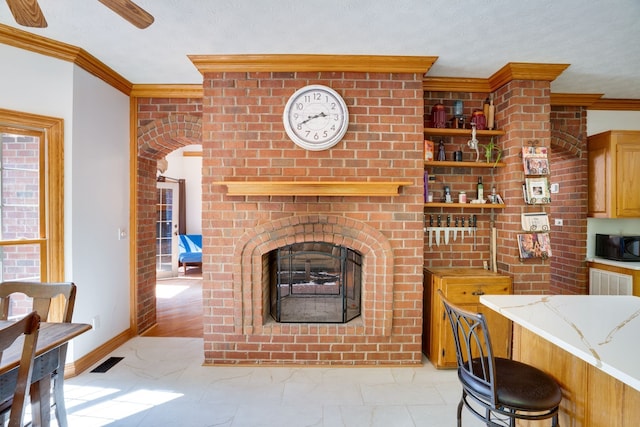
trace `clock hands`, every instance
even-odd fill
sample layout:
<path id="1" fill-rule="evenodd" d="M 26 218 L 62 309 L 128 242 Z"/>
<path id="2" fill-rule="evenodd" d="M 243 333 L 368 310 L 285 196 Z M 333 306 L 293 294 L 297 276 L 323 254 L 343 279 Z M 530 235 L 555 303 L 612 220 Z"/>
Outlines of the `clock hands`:
<path id="1" fill-rule="evenodd" d="M 316 118 L 321 117 L 328 117 L 328 115 L 326 113 L 322 112 L 320 113 L 312 116 L 308 116 L 308 118 L 300 123 L 301 125 L 306 123 Z"/>

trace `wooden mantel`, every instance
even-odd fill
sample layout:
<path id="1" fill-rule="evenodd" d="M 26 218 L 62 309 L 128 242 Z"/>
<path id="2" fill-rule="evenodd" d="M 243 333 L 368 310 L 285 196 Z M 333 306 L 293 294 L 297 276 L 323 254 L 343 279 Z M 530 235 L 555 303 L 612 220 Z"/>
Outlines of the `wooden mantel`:
<path id="1" fill-rule="evenodd" d="M 227 187 L 227 194 L 231 196 L 396 196 L 399 192 L 399 187 L 413 185 L 411 181 L 393 182 L 368 182 L 328 181 L 224 181 L 213 183 Z"/>

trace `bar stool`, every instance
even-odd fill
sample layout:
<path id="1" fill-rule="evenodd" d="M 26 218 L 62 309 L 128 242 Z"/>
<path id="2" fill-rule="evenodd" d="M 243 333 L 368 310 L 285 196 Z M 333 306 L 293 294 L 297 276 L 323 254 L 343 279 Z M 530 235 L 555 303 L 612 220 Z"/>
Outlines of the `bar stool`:
<path id="1" fill-rule="evenodd" d="M 533 420 L 552 419 L 552 426 L 558 426 L 558 415 L 559 405 L 562 398 L 561 388 L 553 378 L 544 372 L 532 366 L 513 360 L 501 358 L 494 358 L 489 333 L 484 315 L 468 311 L 454 305 L 438 290 L 451 325 L 456 348 L 458 376 L 463 388 L 461 400 L 457 409 L 457 426 L 461 427 L 462 408 L 466 407 L 471 413 L 489 426 L 515 426 L 516 419 Z"/>

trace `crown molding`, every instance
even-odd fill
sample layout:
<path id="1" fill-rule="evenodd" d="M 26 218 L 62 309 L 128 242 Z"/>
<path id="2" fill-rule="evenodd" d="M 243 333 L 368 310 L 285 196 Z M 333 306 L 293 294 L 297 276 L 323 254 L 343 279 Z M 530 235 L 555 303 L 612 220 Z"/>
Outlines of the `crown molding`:
<path id="1" fill-rule="evenodd" d="M 606 99 L 601 99 L 589 106 L 588 107 L 589 110 L 605 110 L 628 111 L 640 111 L 640 99 L 608 99 L 604 98 Z"/>
<path id="2" fill-rule="evenodd" d="M 491 92 L 491 88 L 487 79 L 479 78 L 460 78 L 438 77 L 425 77 L 423 80 L 423 90 L 426 91 L 461 92 L 474 92 L 487 93 Z"/>
<path id="3" fill-rule="evenodd" d="M 520 80 L 553 81 L 571 64 L 551 64 L 529 63 L 524 63 L 510 62 L 488 78 L 489 83 L 493 91 L 514 80 Z"/>
<path id="4" fill-rule="evenodd" d="M 369 72 L 392 73 L 426 73 L 437 59 L 437 57 L 427 56 L 386 56 L 364 55 L 320 55 L 298 54 L 249 54 L 245 55 L 189 55 L 188 57 L 202 74 L 209 72 L 318 72 L 322 71 L 331 72 Z"/>
<path id="5" fill-rule="evenodd" d="M 550 102 L 552 106 L 580 106 L 585 107 L 589 110 L 605 110 L 628 111 L 640 111 L 640 100 L 636 99 L 628 99 L 602 98 L 603 94 L 582 94 L 560 93 L 552 93 Z"/>
<path id="6" fill-rule="evenodd" d="M 602 98 L 603 94 L 583 94 L 561 93 L 551 93 L 550 100 L 550 104 L 553 106 L 581 106 L 588 107 L 592 105 L 598 101 Z"/>
<path id="7" fill-rule="evenodd" d="M 436 91 L 465 92 L 475 92 L 488 93 L 496 90 L 508 83 L 514 80 L 533 80 L 554 81 L 570 64 L 550 64 L 528 63 L 514 63 L 508 63 L 488 78 L 466 78 L 432 77 L 426 76 L 423 80 L 423 90 Z"/>
<path id="8" fill-rule="evenodd" d="M 135 84 L 132 86 L 131 97 L 168 98 L 203 98 L 203 88 L 202 84 Z"/>
<path id="9" fill-rule="evenodd" d="M 130 95 L 132 84 L 113 70 L 83 49 L 34 34 L 2 24 L 0 24 L 0 43 L 73 63 L 93 75 L 104 81 L 116 89 L 128 96 Z"/>

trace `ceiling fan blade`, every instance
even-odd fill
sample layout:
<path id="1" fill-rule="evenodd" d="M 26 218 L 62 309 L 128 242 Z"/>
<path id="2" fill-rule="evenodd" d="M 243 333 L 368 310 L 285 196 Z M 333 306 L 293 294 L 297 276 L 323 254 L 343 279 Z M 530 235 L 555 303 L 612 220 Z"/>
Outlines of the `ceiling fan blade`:
<path id="1" fill-rule="evenodd" d="M 103 4 L 138 28 L 143 29 L 154 23 L 154 17 L 130 0 L 97 0 Z"/>
<path id="2" fill-rule="evenodd" d="M 47 22 L 38 4 L 37 0 L 7 0 L 7 3 L 16 22 L 20 25 L 28 27 L 44 28 L 47 27 Z"/>

